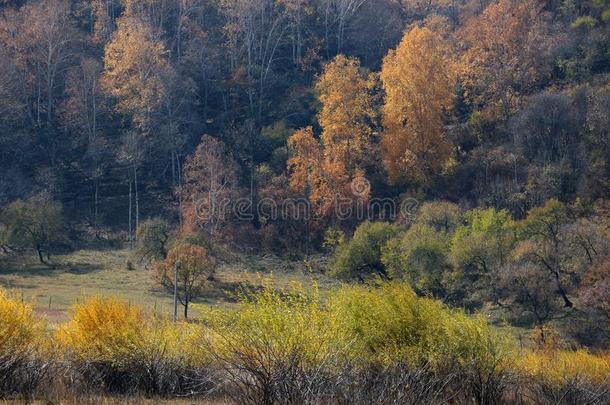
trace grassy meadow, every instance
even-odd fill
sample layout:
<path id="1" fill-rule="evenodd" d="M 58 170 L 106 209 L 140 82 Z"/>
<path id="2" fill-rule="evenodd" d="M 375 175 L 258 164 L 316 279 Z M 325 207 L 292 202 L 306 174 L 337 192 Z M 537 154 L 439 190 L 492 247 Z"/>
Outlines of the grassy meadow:
<path id="1" fill-rule="evenodd" d="M 79 250 L 66 255 L 52 256 L 50 265 L 40 264 L 34 256 L 10 261 L 0 259 L 0 286 L 5 288 L 13 297 L 33 304 L 35 313 L 54 323 L 65 321 L 72 306 L 93 296 L 116 297 L 143 308 L 147 312 L 170 316 L 172 312 L 172 294 L 157 283 L 153 269 L 138 265 L 128 268 L 128 262 L 137 263 L 129 249 L 116 250 Z M 314 258 L 309 265 L 303 261 L 290 261 L 271 256 L 256 256 L 239 255 L 230 258 L 230 263 L 221 264 L 216 272 L 214 281 L 208 283 L 201 295 L 196 298 L 190 317 L 198 318 L 201 307 L 234 307 L 241 290 L 261 287 L 262 278 L 272 276 L 280 289 L 296 282 L 309 287 L 314 280 L 323 291 L 338 282 L 322 273 L 324 263 L 321 258 Z"/>

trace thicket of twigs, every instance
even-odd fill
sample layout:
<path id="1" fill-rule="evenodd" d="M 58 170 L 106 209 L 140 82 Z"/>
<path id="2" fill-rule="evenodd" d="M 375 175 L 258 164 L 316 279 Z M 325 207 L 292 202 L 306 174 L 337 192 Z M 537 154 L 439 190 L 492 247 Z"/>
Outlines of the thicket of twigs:
<path id="1" fill-rule="evenodd" d="M 115 299 L 94 298 L 74 308 L 70 321 L 52 330 L 33 316 L 31 307 L 0 292 L 0 396 L 6 399 L 85 400 L 111 396 L 143 398 L 188 397 L 246 404 L 307 403 L 479 403 L 608 403 L 610 399 L 610 355 L 592 355 L 585 351 L 564 351 L 548 348 L 532 351 L 518 350 L 511 340 L 496 331 L 484 321 L 447 308 L 436 301 L 417 297 L 409 288 L 400 284 L 386 284 L 377 287 L 351 286 L 334 292 L 322 303 L 316 292 L 308 294 L 302 289 L 280 294 L 271 286 L 246 298 L 238 311 L 212 311 L 202 323 L 172 323 L 154 316 L 146 317 L 141 310 Z"/>

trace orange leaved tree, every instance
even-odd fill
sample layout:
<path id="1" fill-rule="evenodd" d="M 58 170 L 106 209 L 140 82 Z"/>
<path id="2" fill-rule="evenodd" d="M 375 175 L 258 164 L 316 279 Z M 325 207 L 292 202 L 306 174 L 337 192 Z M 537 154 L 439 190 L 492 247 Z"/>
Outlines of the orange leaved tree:
<path id="1" fill-rule="evenodd" d="M 382 110 L 382 121 L 384 129 L 381 145 L 382 158 L 391 182 L 414 181 L 420 183 L 426 183 L 431 175 L 438 173 L 451 158 L 452 148 L 450 141 L 443 134 L 444 113 L 452 107 L 454 96 L 455 77 L 450 56 L 450 46 L 438 30 L 423 26 L 413 28 L 407 32 L 396 50 L 391 50 L 384 60 L 380 77 L 385 91 L 385 100 Z"/>
<path id="2" fill-rule="evenodd" d="M 215 261 L 204 247 L 186 243 L 182 243 L 170 250 L 165 261 L 159 263 L 157 267 L 157 273 L 160 283 L 172 292 L 177 282 L 178 300 L 184 308 L 184 318 L 188 317 L 189 304 L 200 292 L 205 283 L 213 279 L 215 267 Z"/>
<path id="3" fill-rule="evenodd" d="M 358 59 L 339 55 L 326 65 L 323 72 L 316 85 L 322 105 L 322 109 L 318 115 L 318 120 L 323 130 L 321 136 L 325 157 L 329 160 L 343 165 L 350 174 L 357 168 L 371 162 L 373 133 L 372 122 L 375 116 L 373 89 L 374 84 L 361 69 Z"/>

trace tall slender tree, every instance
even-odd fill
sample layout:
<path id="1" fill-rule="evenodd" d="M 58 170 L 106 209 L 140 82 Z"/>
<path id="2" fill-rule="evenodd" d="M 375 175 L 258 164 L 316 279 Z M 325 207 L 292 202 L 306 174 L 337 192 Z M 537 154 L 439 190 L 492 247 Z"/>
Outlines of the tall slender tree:
<path id="1" fill-rule="evenodd" d="M 384 60 L 381 75 L 381 79 L 385 93 L 385 100 L 382 110 L 383 133 L 381 147 L 382 157 L 391 182 L 411 181 L 422 183 L 428 182 L 431 176 L 440 172 L 451 158 L 452 147 L 443 130 L 445 113 L 452 108 L 454 98 L 455 78 L 450 53 L 450 46 L 441 33 L 426 26 L 416 26 L 407 32 L 396 50 L 390 51 Z"/>

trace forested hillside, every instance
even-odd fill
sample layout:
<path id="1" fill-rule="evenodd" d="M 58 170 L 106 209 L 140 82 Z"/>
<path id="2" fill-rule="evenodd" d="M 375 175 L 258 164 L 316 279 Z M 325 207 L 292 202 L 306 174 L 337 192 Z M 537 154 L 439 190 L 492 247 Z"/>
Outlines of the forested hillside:
<path id="1" fill-rule="evenodd" d="M 254 208 L 258 199 L 288 195 L 305 197 L 304 182 L 313 201 L 351 181 L 357 172 L 372 181 L 371 196 L 396 197 L 404 194 L 421 199 L 444 198 L 468 208 L 481 205 L 507 209 L 519 219 L 549 198 L 589 202 L 606 195 L 608 184 L 608 6 L 605 1 L 529 1 L 303 0 L 49 1 L 2 1 L 0 27 L 0 96 L 1 205 L 46 189 L 62 204 L 69 220 L 98 227 L 111 225 L 128 231 L 130 186 L 134 226 L 139 219 L 161 215 L 176 223 L 179 219 L 179 188 L 199 179 L 184 170 L 204 133 L 222 145 L 217 157 L 235 177 L 229 186 L 236 195 L 252 197 Z M 254 214 L 250 223 L 253 232 L 262 232 L 271 244 L 286 244 L 303 230 L 288 231 L 282 224 L 266 223 Z M 298 159 L 315 159 L 318 172 L 299 177 Z M 196 191 L 188 187 L 182 191 L 184 203 Z M 299 131 L 311 127 L 311 141 Z"/>
<path id="2" fill-rule="evenodd" d="M 290 322 L 283 312 L 301 311 L 304 318 L 319 316 L 319 331 L 334 330 L 333 345 L 356 340 L 390 380 L 405 357 L 421 360 L 445 378 L 431 362 L 438 356 L 476 362 L 503 345 L 485 324 L 467 317 L 479 311 L 497 326 L 532 332 L 527 345 L 550 351 L 564 349 L 609 350 L 610 335 L 610 0 L 0 0 L 0 275 L 3 286 L 30 272 L 61 278 L 85 258 L 102 258 L 102 263 L 86 263 L 91 271 L 123 259 L 135 287 L 144 277 L 182 306 L 185 320 L 206 293 L 238 281 L 219 272 L 246 255 L 255 263 L 283 260 L 279 273 L 290 267 L 334 285 L 321 295 L 291 302 L 292 293 L 258 285 L 238 315 L 204 315 L 204 323 L 235 347 L 244 347 L 258 316 L 269 320 L 260 333 L 302 327 Z M 116 314 L 144 323 L 144 313 L 101 299 L 78 307 L 68 329 L 87 335 L 87 316 L 113 330 L 132 326 L 114 323 Z M 567 362 L 597 373 L 594 385 L 607 393 L 607 357 L 569 353 Z M 382 336 L 351 312 L 360 297 L 380 314 L 397 312 L 396 318 L 380 321 Z M 496 397 L 475 381 L 465 389 L 464 402 L 490 403 L 508 398 L 503 385 Z M 329 376 L 357 375 L 353 353 L 342 352 Z M 546 359 L 545 355 L 504 367 L 524 376 Z M 211 364 L 240 356 L 215 340 Z M 421 336 L 437 327 L 448 335 L 438 348 Z M 147 349 L 173 339 L 151 333 L 137 342 Z M 90 354 L 81 338 L 59 336 L 57 342 Z M 0 293 L 0 303 L 21 314 L 30 312 Z M 404 317 L 419 310 L 427 322 L 403 325 Z M 461 327 L 485 330 L 483 335 L 456 337 Z M 448 314 L 436 327 L 426 311 Z M 295 350 L 307 357 L 318 350 L 304 344 Z M 241 324 L 243 335 L 232 335 L 225 327 Z M 114 272 L 104 268 L 105 283 L 115 283 Z M 341 403 L 341 393 L 330 396 Z"/>

